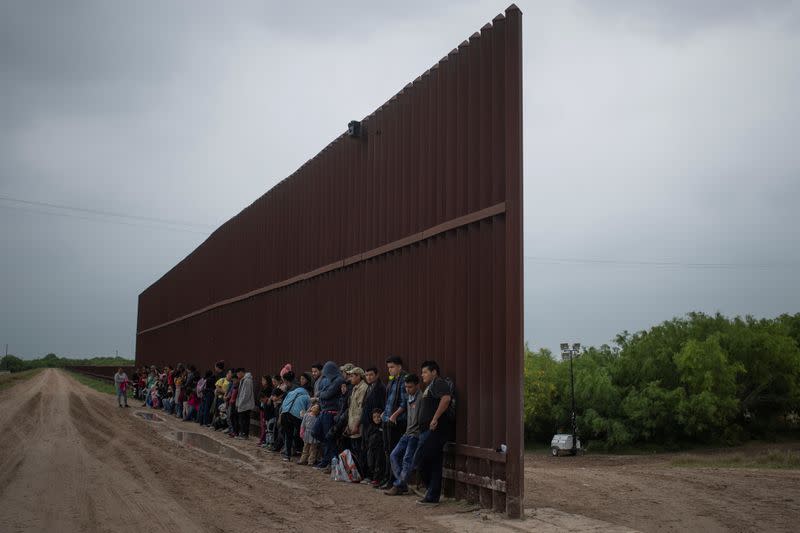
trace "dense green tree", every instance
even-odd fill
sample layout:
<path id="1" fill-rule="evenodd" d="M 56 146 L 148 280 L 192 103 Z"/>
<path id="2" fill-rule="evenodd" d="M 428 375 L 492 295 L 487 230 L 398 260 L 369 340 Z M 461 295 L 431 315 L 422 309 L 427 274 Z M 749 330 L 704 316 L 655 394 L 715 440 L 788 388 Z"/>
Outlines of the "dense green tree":
<path id="1" fill-rule="evenodd" d="M 531 352 L 526 344 L 525 350 L 524 373 L 524 415 L 526 438 L 531 441 L 539 439 L 548 439 L 547 435 L 554 433 L 557 417 L 554 411 L 557 404 L 556 398 L 557 394 L 558 364 L 553 358 L 550 350 L 544 349 L 537 352 Z"/>
<path id="2" fill-rule="evenodd" d="M 0 370 L 4 371 L 17 372 L 26 369 L 25 361 L 13 355 L 5 355 L 0 361 Z"/>
<path id="3" fill-rule="evenodd" d="M 719 335 L 715 334 L 702 341 L 689 339 L 674 358 L 684 393 L 677 406 L 677 422 L 682 425 L 684 433 L 691 438 L 704 441 L 714 440 L 730 425 L 734 422 L 739 403 L 736 393 L 736 376 L 746 371 L 741 363 L 732 363 L 719 343 Z"/>
<path id="4" fill-rule="evenodd" d="M 634 334 L 625 331 L 616 337 L 617 351 L 605 345 L 598 348 L 590 347 L 574 362 L 575 390 L 579 430 L 584 439 L 609 447 L 634 443 L 677 444 L 695 442 L 734 442 L 743 438 L 767 436 L 780 431 L 795 430 L 800 409 L 800 314 L 780 316 L 774 319 L 756 319 L 749 317 L 729 319 L 720 314 L 691 313 L 683 317 L 675 318 Z M 547 350 L 538 352 L 526 351 L 525 400 L 526 436 L 541 442 L 549 438 L 555 429 L 569 430 L 571 409 L 569 362 L 553 359 Z"/>

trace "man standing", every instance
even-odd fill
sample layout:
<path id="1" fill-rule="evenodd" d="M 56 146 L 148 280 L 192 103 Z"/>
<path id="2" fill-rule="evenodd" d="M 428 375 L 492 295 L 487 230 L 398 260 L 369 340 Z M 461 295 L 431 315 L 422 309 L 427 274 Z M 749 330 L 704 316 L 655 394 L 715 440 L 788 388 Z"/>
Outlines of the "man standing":
<path id="1" fill-rule="evenodd" d="M 406 431 L 390 455 L 391 468 L 396 479 L 392 488 L 384 493 L 391 496 L 404 494 L 408 492 L 407 482 L 411 472 L 412 462 L 418 445 L 419 431 L 418 417 L 419 411 L 419 377 L 415 374 L 410 374 L 405 377 L 405 388 L 407 395 L 406 411 L 407 419 L 407 426 Z"/>
<path id="2" fill-rule="evenodd" d="M 117 396 L 119 407 L 128 407 L 127 400 L 127 391 L 128 379 L 127 375 L 121 367 L 119 367 L 117 372 L 114 376 L 114 380 Z"/>
<path id="3" fill-rule="evenodd" d="M 321 410 L 320 419 L 317 424 L 318 435 L 324 443 L 322 457 L 314 466 L 319 469 L 328 469 L 337 452 L 334 435 L 330 431 L 334 424 L 334 419 L 339 413 L 339 401 L 342 395 L 341 386 L 344 382 L 341 377 L 339 369 L 334 361 L 327 361 L 323 367 L 322 376 L 319 380 L 318 398 Z"/>
<path id="4" fill-rule="evenodd" d="M 311 374 L 313 381 L 313 397 L 318 398 L 320 379 L 322 375 L 322 371 L 323 365 L 320 363 L 315 363 L 311 368 Z"/>
<path id="5" fill-rule="evenodd" d="M 451 389 L 449 383 L 441 377 L 439 365 L 434 361 L 424 361 L 421 366 L 422 381 L 425 387 L 421 400 L 418 423 L 419 421 L 420 434 L 417 451 L 411 468 L 418 468 L 423 481 L 428 488 L 425 497 L 418 501 L 419 504 L 438 504 L 441 491 L 443 459 L 443 447 L 450 435 L 453 423 L 447 413 L 452 397 Z"/>
<path id="6" fill-rule="evenodd" d="M 366 462 L 363 457 L 362 434 L 363 425 L 362 420 L 364 400 L 367 392 L 368 386 L 365 380 L 365 372 L 359 367 L 354 367 L 348 372 L 348 376 L 352 385 L 347 412 L 347 427 L 344 434 L 349 438 L 349 447 L 358 467 L 362 473 Z"/>
<path id="7" fill-rule="evenodd" d="M 255 406 L 252 375 L 243 368 L 239 368 L 237 374 L 239 377 L 239 388 L 236 400 L 236 408 L 239 418 L 239 437 L 245 439 L 249 438 L 249 431 L 251 411 Z"/>
<path id="8" fill-rule="evenodd" d="M 387 387 L 386 401 L 382 417 L 385 460 L 385 467 L 380 484 L 374 487 L 385 490 L 390 488 L 394 481 L 389 459 L 389 455 L 396 445 L 400 438 L 405 433 L 406 425 L 406 417 L 405 408 L 407 397 L 404 382 L 406 373 L 403 369 L 403 361 L 401 357 L 392 354 L 386 360 L 389 377 L 389 383 Z"/>

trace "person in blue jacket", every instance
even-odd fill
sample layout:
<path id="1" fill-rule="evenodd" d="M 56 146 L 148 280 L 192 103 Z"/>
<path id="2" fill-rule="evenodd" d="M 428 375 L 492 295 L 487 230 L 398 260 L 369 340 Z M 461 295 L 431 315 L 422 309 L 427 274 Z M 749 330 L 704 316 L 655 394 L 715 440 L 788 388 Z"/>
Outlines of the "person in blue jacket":
<path id="1" fill-rule="evenodd" d="M 297 386 L 288 391 L 281 406 L 281 425 L 284 435 L 285 447 L 283 461 L 290 461 L 295 451 L 302 451 L 294 449 L 296 444 L 300 442 L 299 437 L 300 425 L 302 421 L 302 414 L 307 410 L 310 403 L 310 399 L 307 389 L 301 386 Z M 284 381 L 291 384 L 294 379 L 294 373 L 290 371 L 284 375 Z"/>
<path id="2" fill-rule="evenodd" d="M 331 433 L 335 418 L 338 413 L 341 394 L 341 387 L 344 382 L 339 368 L 335 362 L 329 361 L 324 364 L 319 382 L 318 395 L 321 411 L 315 430 L 317 435 L 323 443 L 323 456 L 314 466 L 318 469 L 328 469 L 337 451 L 334 437 Z"/>

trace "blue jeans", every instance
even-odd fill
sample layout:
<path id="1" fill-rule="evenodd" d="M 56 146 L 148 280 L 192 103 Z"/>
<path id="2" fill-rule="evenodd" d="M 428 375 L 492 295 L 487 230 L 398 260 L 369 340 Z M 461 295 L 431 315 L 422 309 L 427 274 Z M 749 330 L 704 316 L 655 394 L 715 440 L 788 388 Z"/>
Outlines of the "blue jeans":
<path id="1" fill-rule="evenodd" d="M 412 463 L 412 468 L 418 468 L 423 481 L 427 486 L 426 500 L 432 502 L 438 502 L 440 498 L 442 479 L 443 457 L 443 448 L 447 438 L 444 431 L 440 430 L 428 430 L 420 434 L 417 450 Z"/>
<path id="2" fill-rule="evenodd" d="M 214 397 L 212 393 L 206 390 L 204 394 L 201 406 L 200 414 L 199 423 L 203 425 L 207 425 L 211 423 L 213 414 L 212 410 L 214 403 Z"/>
<path id="3" fill-rule="evenodd" d="M 412 462 L 418 445 L 419 437 L 415 436 L 404 434 L 390 454 L 390 460 L 392 471 L 395 477 L 394 486 L 403 489 L 407 489 L 407 484 L 408 478 L 412 470 Z"/>
<path id="4" fill-rule="evenodd" d="M 334 415 L 326 411 L 320 414 L 320 419 L 318 423 L 322 424 L 322 432 L 325 436 L 323 457 L 321 463 L 323 466 L 328 466 L 336 456 L 338 451 L 336 445 L 335 438 L 327 436 L 334 424 Z"/>

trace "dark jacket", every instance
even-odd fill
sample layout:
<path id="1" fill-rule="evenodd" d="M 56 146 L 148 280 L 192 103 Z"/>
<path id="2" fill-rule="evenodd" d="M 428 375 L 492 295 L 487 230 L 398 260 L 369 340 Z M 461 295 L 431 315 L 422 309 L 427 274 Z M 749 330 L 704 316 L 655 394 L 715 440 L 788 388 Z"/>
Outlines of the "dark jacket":
<path id="1" fill-rule="evenodd" d="M 364 400 L 362 419 L 362 427 L 366 428 L 372 425 L 371 414 L 375 408 L 383 410 L 385 405 L 386 388 L 382 381 L 378 380 L 371 385 L 370 384 Z"/>
<path id="2" fill-rule="evenodd" d="M 320 379 L 319 396 L 320 407 L 322 411 L 334 411 L 339 409 L 339 403 L 341 396 L 341 386 L 344 382 L 337 365 L 332 361 L 328 361 L 324 365 Z"/>

